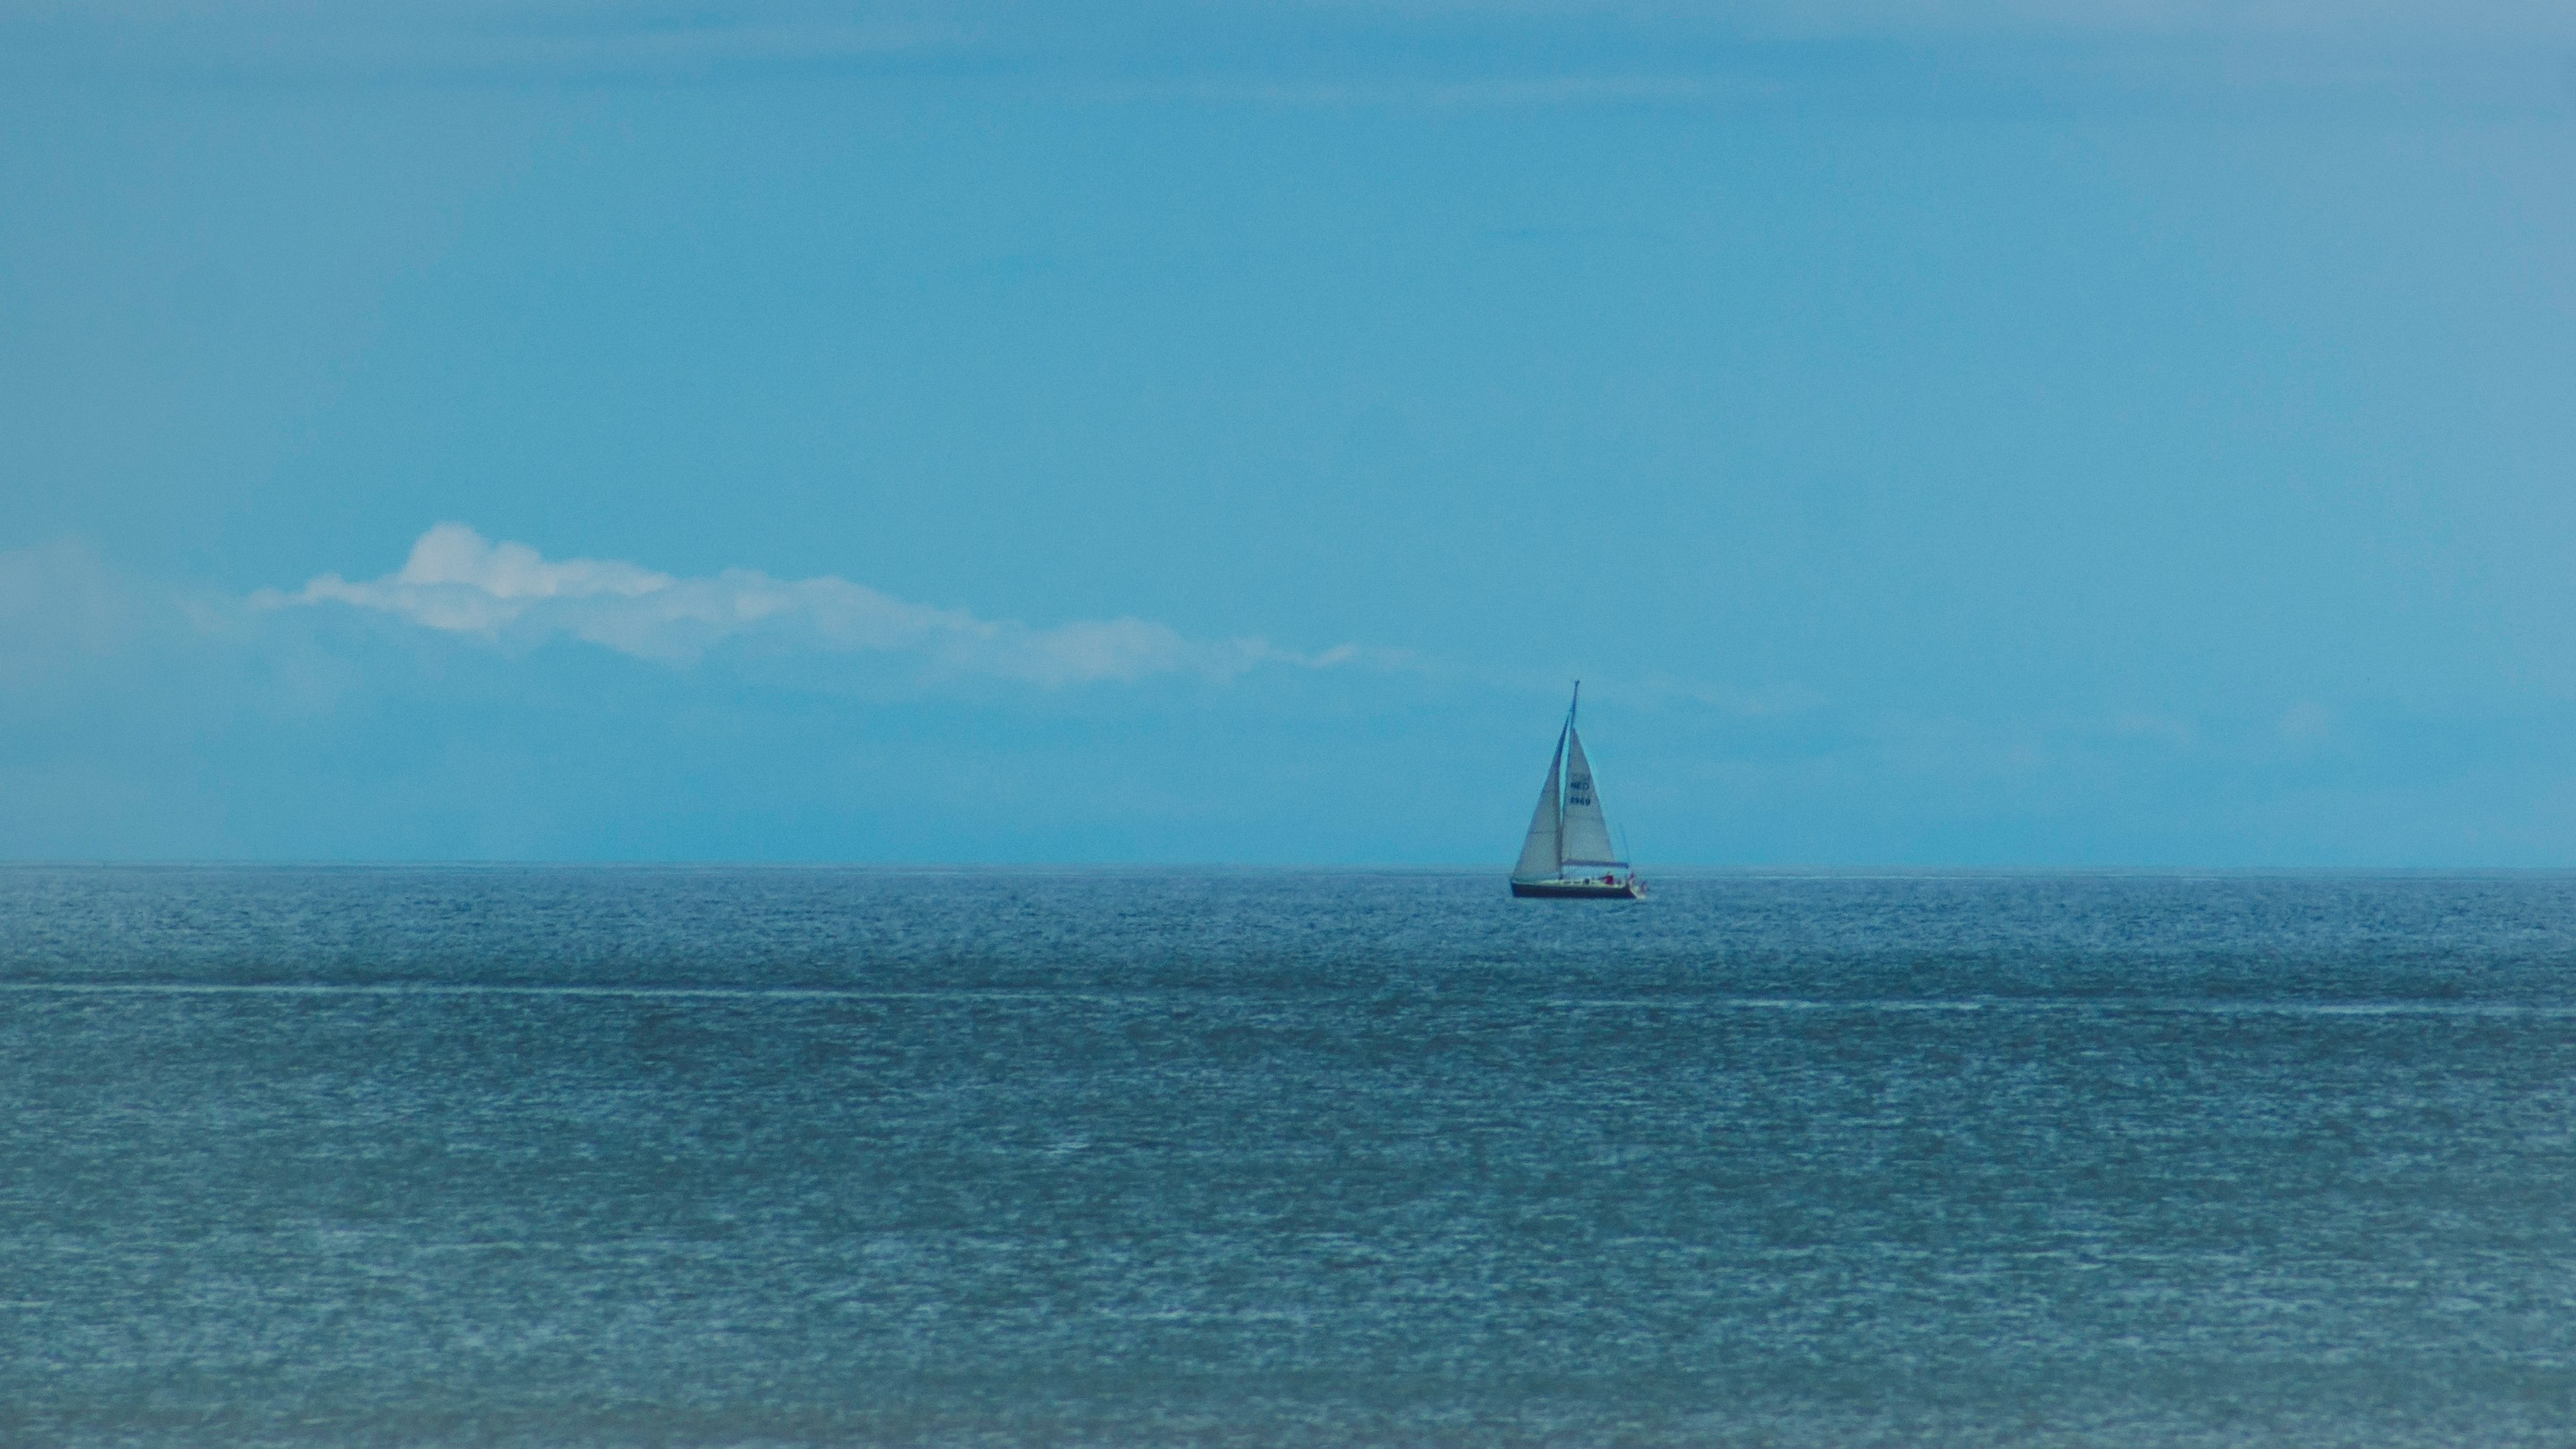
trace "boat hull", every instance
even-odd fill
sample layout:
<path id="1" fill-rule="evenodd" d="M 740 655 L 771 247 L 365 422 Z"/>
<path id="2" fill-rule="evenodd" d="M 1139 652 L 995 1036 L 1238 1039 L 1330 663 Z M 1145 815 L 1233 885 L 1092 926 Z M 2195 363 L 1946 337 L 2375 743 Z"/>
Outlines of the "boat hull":
<path id="1" fill-rule="evenodd" d="M 1609 882 L 1573 880 L 1515 881 L 1510 882 L 1512 896 L 1519 898 L 1585 899 L 1592 900 L 1641 900 L 1645 893 L 1642 883 L 1632 878 L 1624 881 Z"/>

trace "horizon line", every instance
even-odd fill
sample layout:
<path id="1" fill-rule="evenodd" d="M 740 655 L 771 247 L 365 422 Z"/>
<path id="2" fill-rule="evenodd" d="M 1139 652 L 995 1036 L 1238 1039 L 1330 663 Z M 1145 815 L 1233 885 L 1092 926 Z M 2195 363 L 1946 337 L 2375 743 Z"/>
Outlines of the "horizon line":
<path id="1" fill-rule="evenodd" d="M 916 861 L 847 859 L 735 860 L 712 858 L 486 858 L 472 857 L 368 858 L 215 857 L 191 858 L 0 858 L 0 870 L 444 870 L 833 871 L 936 874 L 1063 873 L 1329 874 L 1510 875 L 1509 863 L 1150 861 Z M 2576 874 L 2576 863 L 2540 865 L 2464 864 L 2182 864 L 1966 863 L 1920 864 L 1671 863 L 1639 872 L 1646 876 L 1761 878 L 1909 878 L 1951 876 L 2151 876 L 2176 877 L 2294 875 L 2349 876 L 2528 875 Z"/>

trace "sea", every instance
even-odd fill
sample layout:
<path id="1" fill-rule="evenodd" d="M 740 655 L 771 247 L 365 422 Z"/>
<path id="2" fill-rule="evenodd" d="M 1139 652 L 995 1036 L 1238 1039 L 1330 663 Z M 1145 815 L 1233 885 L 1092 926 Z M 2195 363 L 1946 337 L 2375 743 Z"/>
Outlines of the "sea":
<path id="1" fill-rule="evenodd" d="M 2570 1445 L 2576 1434 L 2576 875 L 1705 872 L 1654 876 L 1644 903 L 1513 902 L 1498 871 L 689 868 L 164 868 L 0 867 L 0 1445 L 711 1446 Z"/>

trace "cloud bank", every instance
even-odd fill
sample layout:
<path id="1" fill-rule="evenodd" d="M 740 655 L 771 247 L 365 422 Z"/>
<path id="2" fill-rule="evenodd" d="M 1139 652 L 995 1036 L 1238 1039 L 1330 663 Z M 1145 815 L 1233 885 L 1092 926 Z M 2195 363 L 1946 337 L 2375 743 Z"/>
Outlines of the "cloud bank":
<path id="1" fill-rule="evenodd" d="M 936 669 L 1053 687 L 1181 674 L 1224 679 L 1267 664 L 1324 668 L 1358 657 L 1349 644 L 1309 655 L 1279 649 L 1258 638 L 1192 641 L 1166 625 L 1130 617 L 1076 621 L 1045 628 L 910 602 L 835 575 L 783 581 L 756 570 L 729 569 L 707 577 L 678 577 L 625 561 L 578 558 L 550 560 L 523 542 L 492 542 L 467 525 L 446 521 L 421 534 L 400 570 L 373 580 L 351 581 L 336 573 L 320 574 L 294 593 L 264 589 L 250 601 L 258 610 L 339 605 L 379 612 L 423 628 L 525 646 L 557 638 L 576 639 L 663 664 L 688 665 L 727 640 L 756 640 L 787 649 L 913 655 Z"/>

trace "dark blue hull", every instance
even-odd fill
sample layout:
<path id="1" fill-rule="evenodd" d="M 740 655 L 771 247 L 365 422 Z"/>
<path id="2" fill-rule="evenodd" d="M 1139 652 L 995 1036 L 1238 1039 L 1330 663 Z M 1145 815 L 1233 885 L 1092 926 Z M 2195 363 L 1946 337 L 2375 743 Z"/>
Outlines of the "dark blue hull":
<path id="1" fill-rule="evenodd" d="M 1645 893 L 1642 883 L 1632 879 L 1609 883 L 1578 881 L 1511 882 L 1511 891 L 1514 897 L 1609 900 L 1641 900 Z"/>

